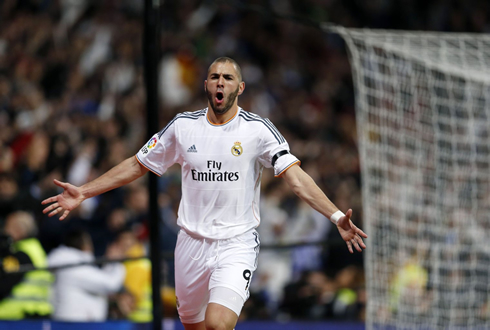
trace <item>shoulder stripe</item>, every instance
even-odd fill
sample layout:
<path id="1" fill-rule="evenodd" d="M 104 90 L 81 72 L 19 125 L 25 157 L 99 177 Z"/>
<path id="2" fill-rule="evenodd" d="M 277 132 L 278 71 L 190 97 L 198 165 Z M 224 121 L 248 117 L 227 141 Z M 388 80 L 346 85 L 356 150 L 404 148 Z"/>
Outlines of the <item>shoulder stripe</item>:
<path id="1" fill-rule="evenodd" d="M 242 109 L 242 113 L 250 117 L 258 119 L 263 119 L 262 117 L 257 114 L 247 111 L 246 111 Z"/>
<path id="2" fill-rule="evenodd" d="M 283 141 L 279 143 L 282 143 L 286 142 L 284 138 L 280 132 L 277 129 L 268 118 L 263 118 L 256 114 L 255 114 L 248 112 L 244 112 L 242 113 L 251 118 L 255 118 L 257 120 L 261 121 L 266 125 L 268 126 L 270 130 L 275 132 L 278 136 L 280 141 Z"/>
<path id="3" fill-rule="evenodd" d="M 196 120 L 200 117 L 205 115 L 205 112 L 202 110 L 191 113 L 187 112 L 178 114 L 158 133 L 158 137 L 160 138 L 177 119 L 181 119 L 182 118 Z"/>
<path id="4" fill-rule="evenodd" d="M 241 113 L 242 114 L 245 116 L 249 117 L 248 118 L 262 121 L 265 119 L 260 116 L 256 114 L 249 112 L 243 110 Z"/>
<path id="5" fill-rule="evenodd" d="M 263 118 L 257 116 L 255 117 L 250 116 L 244 113 L 240 113 L 240 116 L 247 121 L 255 121 L 263 123 L 275 137 L 279 144 L 281 144 L 284 142 L 281 138 L 281 135 L 276 131 L 271 128 Z"/>
<path id="6" fill-rule="evenodd" d="M 279 143 L 280 144 L 285 143 L 285 139 L 284 138 L 273 125 L 269 124 L 268 122 L 259 116 L 256 115 L 252 116 L 249 115 L 244 112 L 242 112 L 238 115 L 240 116 L 247 121 L 255 121 L 262 122 L 271 132 Z"/>
<path id="7" fill-rule="evenodd" d="M 273 131 L 267 126 L 263 120 L 255 119 L 246 117 L 241 114 L 239 116 L 243 118 L 244 120 L 249 121 L 254 121 L 263 123 L 271 132 L 274 136 L 275 137 L 279 144 L 281 144 L 281 142 L 278 136 L 276 135 L 274 131 Z"/>
<path id="8" fill-rule="evenodd" d="M 195 116 L 199 117 L 197 116 L 202 116 L 205 112 L 206 109 L 200 109 L 202 110 L 198 110 L 193 112 L 185 112 L 178 114 L 177 115 L 177 116 L 182 115 Z"/>
<path id="9" fill-rule="evenodd" d="M 268 118 L 265 118 L 265 120 L 268 124 L 269 122 L 270 127 L 278 133 L 280 137 L 283 141 L 284 142 L 286 142 L 285 139 L 279 131 L 274 125 Z"/>

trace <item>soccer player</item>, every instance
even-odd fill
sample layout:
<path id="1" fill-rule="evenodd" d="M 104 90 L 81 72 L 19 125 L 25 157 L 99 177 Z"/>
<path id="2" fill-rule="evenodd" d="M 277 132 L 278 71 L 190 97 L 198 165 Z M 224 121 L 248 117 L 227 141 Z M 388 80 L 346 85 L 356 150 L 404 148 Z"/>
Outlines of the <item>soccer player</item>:
<path id="1" fill-rule="evenodd" d="M 255 228 L 260 224 L 259 205 L 261 173 L 264 167 L 273 168 L 275 176 L 283 178 L 297 195 L 336 225 L 350 252 L 359 251 L 366 247 L 362 239 L 368 236 L 351 222 L 352 209 L 343 214 L 326 196 L 307 173 L 301 169 L 299 160 L 290 153 L 289 146 L 285 139 L 269 120 L 241 109 L 237 103 L 238 96 L 242 94 L 245 88 L 239 65 L 232 58 L 220 57 L 210 65 L 204 87 L 208 100 L 208 107 L 198 111 L 178 114 L 133 157 L 128 158 L 98 178 L 79 187 L 55 180 L 55 184 L 65 189 L 61 194 L 44 200 L 42 204 L 50 204 L 42 211 L 50 216 L 60 214 L 61 221 L 84 200 L 131 182 L 150 171 L 160 176 L 173 164 L 180 163 L 182 170 L 182 196 L 178 213 L 178 224 L 181 228 L 175 251 L 175 282 L 179 316 L 186 330 L 197 329 L 233 329 L 243 306 L 249 295 L 249 287 L 256 264 L 259 247 L 259 238 Z"/>

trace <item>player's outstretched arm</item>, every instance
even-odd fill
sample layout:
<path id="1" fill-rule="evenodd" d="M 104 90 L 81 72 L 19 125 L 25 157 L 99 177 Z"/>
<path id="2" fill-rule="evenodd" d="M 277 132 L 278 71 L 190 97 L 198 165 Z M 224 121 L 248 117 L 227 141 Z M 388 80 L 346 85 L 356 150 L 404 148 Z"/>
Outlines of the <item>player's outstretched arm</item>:
<path id="1" fill-rule="evenodd" d="M 339 210 L 328 198 L 309 175 L 301 169 L 300 165 L 294 165 L 285 172 L 282 176 L 291 188 L 296 194 L 313 208 L 329 219 Z M 349 209 L 344 216 L 340 217 L 336 223 L 338 229 L 341 236 L 346 243 L 350 252 L 353 253 L 353 248 L 360 252 L 366 247 L 362 239 L 363 238 L 367 238 L 367 235 L 350 220 L 353 211 Z"/>
<path id="2" fill-rule="evenodd" d="M 63 189 L 63 192 L 58 195 L 48 198 L 42 201 L 42 205 L 51 204 L 42 211 L 45 215 L 47 212 L 50 217 L 55 215 L 61 212 L 60 220 L 64 220 L 72 210 L 79 206 L 85 199 L 95 196 L 124 185 L 131 182 L 145 174 L 148 170 L 137 162 L 136 157 L 130 157 L 114 167 L 96 179 L 79 187 L 73 185 L 69 183 L 61 182 L 55 179 L 54 183 Z"/>

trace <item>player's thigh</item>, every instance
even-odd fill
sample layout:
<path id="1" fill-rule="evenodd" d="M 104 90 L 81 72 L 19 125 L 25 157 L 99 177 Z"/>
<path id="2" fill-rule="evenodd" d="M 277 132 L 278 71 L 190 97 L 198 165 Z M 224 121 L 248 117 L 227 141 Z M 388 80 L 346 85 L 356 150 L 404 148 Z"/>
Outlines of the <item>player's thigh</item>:
<path id="1" fill-rule="evenodd" d="M 206 311 L 205 322 L 205 329 L 211 329 L 230 330 L 234 329 L 238 320 L 238 316 L 235 312 L 228 308 L 222 305 L 216 303 L 210 302 L 207 307 Z"/>
<path id="2" fill-rule="evenodd" d="M 175 251 L 175 286 L 177 301 L 177 307 L 182 323 L 191 324 L 196 324 L 204 321 L 205 310 L 209 297 L 209 278 L 211 274 L 206 264 L 205 250 L 207 246 L 204 241 L 194 239 L 184 232 L 182 230 L 179 234 Z"/>
<path id="3" fill-rule="evenodd" d="M 256 270 L 259 244 L 258 234 L 254 231 L 250 231 L 241 236 L 227 241 L 220 246 L 219 266 L 213 271 L 210 280 L 209 287 L 210 291 L 214 288 L 228 288 L 239 294 L 244 303 L 248 298 L 250 285 L 254 271 Z"/>

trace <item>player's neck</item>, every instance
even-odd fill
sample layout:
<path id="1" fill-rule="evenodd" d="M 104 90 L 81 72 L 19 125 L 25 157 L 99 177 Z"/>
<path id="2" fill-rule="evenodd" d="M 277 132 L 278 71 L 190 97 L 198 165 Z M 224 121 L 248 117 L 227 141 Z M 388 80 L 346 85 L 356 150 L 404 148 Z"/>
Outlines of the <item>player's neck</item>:
<path id="1" fill-rule="evenodd" d="M 238 105 L 234 104 L 230 109 L 223 114 L 219 114 L 215 113 L 215 112 L 209 104 L 208 105 L 208 117 L 209 121 L 213 124 L 220 125 L 225 123 L 232 119 L 237 113 L 238 109 Z"/>

